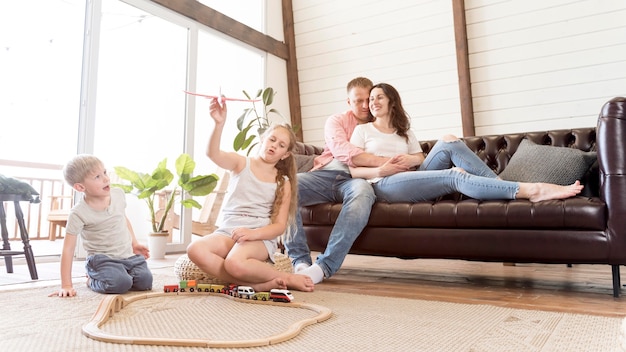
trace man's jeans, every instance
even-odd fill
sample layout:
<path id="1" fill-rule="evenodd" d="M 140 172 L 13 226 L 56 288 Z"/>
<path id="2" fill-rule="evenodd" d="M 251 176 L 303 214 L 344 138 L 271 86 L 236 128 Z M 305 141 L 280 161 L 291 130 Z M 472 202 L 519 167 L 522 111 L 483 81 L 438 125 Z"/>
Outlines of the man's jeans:
<path id="1" fill-rule="evenodd" d="M 371 185 L 364 179 L 351 178 L 350 174 L 342 171 L 328 170 L 318 170 L 298 174 L 298 199 L 299 207 L 325 203 L 342 203 L 342 208 L 330 234 L 328 245 L 323 253 L 318 256 L 316 262 L 322 269 L 326 278 L 330 277 L 339 269 L 352 245 L 368 222 L 372 206 L 375 201 L 375 196 Z M 294 265 L 301 263 L 313 264 L 311 257 L 299 210 L 297 211 L 296 228 L 290 227 L 285 244 L 288 254 Z"/>

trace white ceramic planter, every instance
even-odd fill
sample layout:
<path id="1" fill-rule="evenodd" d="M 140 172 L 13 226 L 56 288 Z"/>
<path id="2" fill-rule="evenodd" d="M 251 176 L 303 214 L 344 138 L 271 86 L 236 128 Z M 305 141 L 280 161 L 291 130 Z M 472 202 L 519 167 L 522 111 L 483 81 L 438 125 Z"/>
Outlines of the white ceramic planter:
<path id="1" fill-rule="evenodd" d="M 150 253 L 150 258 L 155 259 L 164 259 L 165 257 L 166 247 L 168 242 L 168 238 L 169 234 L 166 232 L 162 233 L 150 233 L 148 236 L 148 245 Z"/>

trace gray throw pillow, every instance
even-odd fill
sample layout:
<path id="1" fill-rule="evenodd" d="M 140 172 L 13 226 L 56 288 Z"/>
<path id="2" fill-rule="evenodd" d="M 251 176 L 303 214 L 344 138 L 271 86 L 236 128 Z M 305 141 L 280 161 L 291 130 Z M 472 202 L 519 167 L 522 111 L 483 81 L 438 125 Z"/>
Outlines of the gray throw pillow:
<path id="1" fill-rule="evenodd" d="M 504 180 L 523 182 L 543 182 L 564 185 L 569 185 L 581 179 L 597 158 L 597 153 L 593 152 L 584 152 L 578 149 L 542 145 L 538 145 L 524 138 L 521 142 L 517 150 L 510 160 L 507 166 L 499 176 Z"/>
<path id="2" fill-rule="evenodd" d="M 310 155 L 294 154 L 295 159 L 298 173 L 311 171 L 310 170 L 313 168 L 314 158 L 318 156 L 319 155 Z"/>
<path id="3" fill-rule="evenodd" d="M 0 174 L 0 194 L 12 194 L 21 195 L 21 197 L 24 201 L 28 201 L 32 203 L 40 203 L 39 194 L 31 185 L 27 183 L 14 178 L 8 177 Z"/>

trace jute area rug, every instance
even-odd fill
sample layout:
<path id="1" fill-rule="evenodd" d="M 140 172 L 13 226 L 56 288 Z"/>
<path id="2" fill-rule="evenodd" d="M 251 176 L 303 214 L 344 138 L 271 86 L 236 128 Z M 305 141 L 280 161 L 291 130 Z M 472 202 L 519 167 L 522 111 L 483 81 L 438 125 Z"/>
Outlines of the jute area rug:
<path id="1" fill-rule="evenodd" d="M 620 341 L 622 319 L 574 314 L 514 309 L 503 307 L 381 297 L 320 291 L 311 293 L 293 292 L 296 300 L 326 307 L 332 310 L 331 319 L 305 327 L 301 333 L 292 339 L 273 345 L 240 349 L 247 351 L 475 351 L 621 351 Z M 46 296 L 57 287 L 46 287 L 0 293 L 2 324 L 0 328 L 0 346 L 2 351 L 175 351 L 232 351 L 237 349 L 159 346 L 143 346 L 102 342 L 84 336 L 81 329 L 91 318 L 104 296 L 91 292 L 80 280 L 76 285 L 79 296 L 65 299 Z M 223 310 L 232 305 L 232 301 L 224 300 L 224 304 L 207 305 L 195 298 L 188 300 L 166 296 L 143 300 L 135 309 L 114 317 L 101 328 L 116 331 L 140 332 L 153 336 L 196 338 L 206 339 L 210 335 L 222 340 L 230 336 L 251 338 L 268 327 L 280 325 L 281 318 L 271 314 L 260 316 L 257 312 L 247 319 L 230 318 Z M 154 292 L 160 291 L 163 285 L 176 283 L 172 268 L 155 270 Z M 189 314 L 189 304 L 196 308 Z"/>

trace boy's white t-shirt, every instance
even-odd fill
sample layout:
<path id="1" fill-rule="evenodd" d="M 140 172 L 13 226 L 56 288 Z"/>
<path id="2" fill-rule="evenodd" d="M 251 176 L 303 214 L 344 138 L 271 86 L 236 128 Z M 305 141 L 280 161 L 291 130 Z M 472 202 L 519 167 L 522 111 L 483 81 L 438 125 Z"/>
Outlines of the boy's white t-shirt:
<path id="1" fill-rule="evenodd" d="M 95 210 L 86 203 L 83 198 L 71 209 L 67 220 L 66 231 L 67 235 L 76 235 L 81 236 L 84 248 L 88 256 L 96 254 L 103 254 L 116 259 L 125 259 L 134 255 L 132 248 L 132 240 L 127 226 L 125 213 L 126 203 L 125 194 L 122 189 L 112 187 L 110 192 L 111 198 L 110 204 L 108 208 L 102 211 Z"/>
<path id="2" fill-rule="evenodd" d="M 371 122 L 365 124 L 357 125 L 351 137 L 350 143 L 362 149 L 366 152 L 374 155 L 388 157 L 404 154 L 414 154 L 422 152 L 421 147 L 412 130 L 407 130 L 408 141 L 404 138 L 395 133 L 384 133 L 380 131 Z M 368 180 L 371 184 L 379 181 L 383 177 L 378 177 Z"/>

